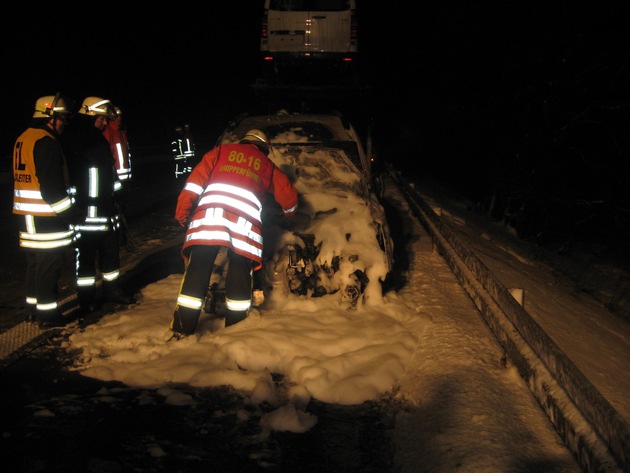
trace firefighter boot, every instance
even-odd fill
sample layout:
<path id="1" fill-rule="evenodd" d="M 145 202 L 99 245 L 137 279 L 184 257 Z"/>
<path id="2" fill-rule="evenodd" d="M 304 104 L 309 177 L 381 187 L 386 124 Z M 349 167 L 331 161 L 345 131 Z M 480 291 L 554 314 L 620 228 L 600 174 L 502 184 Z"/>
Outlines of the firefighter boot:
<path id="1" fill-rule="evenodd" d="M 87 287 L 79 287 L 77 290 L 77 294 L 80 310 L 81 315 L 86 315 L 100 308 L 97 302 L 96 297 L 96 292 L 93 286 Z"/>
<path id="2" fill-rule="evenodd" d="M 119 305 L 129 305 L 135 303 L 135 301 L 133 297 L 126 296 L 120 288 L 117 283 L 104 283 L 103 287 L 104 297 L 104 302 Z"/>
<path id="3" fill-rule="evenodd" d="M 42 330 L 49 328 L 62 327 L 66 325 L 69 320 L 62 316 L 60 312 L 56 310 L 52 311 L 38 311 L 36 318 L 36 322 Z"/>
<path id="4" fill-rule="evenodd" d="M 233 325 L 246 319 L 247 317 L 247 311 L 237 311 L 227 310 L 225 317 L 225 327 Z"/>
<path id="5" fill-rule="evenodd" d="M 170 328 L 175 334 L 179 334 L 185 336 L 193 334 L 195 331 L 200 313 L 200 311 L 184 307 L 176 306 Z"/>

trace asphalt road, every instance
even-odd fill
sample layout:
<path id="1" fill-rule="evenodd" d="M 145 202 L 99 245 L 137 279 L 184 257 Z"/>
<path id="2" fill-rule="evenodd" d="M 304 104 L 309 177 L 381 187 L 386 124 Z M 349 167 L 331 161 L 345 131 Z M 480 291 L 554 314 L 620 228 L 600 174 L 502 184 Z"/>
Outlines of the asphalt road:
<path id="1" fill-rule="evenodd" d="M 128 388 L 120 383 L 103 382 L 82 376 L 69 368 L 75 356 L 65 348 L 69 331 L 58 329 L 45 334 L 19 350 L 0 370 L 1 391 L 0 415 L 3 435 L 0 441 L 0 455 L 3 467 L 12 472 L 198 472 L 211 470 L 224 472 L 284 471 L 321 472 L 393 472 L 393 448 L 386 434 L 393 422 L 396 402 L 386 399 L 355 406 L 338 406 L 312 402 L 308 410 L 318 417 L 318 428 L 299 435 L 274 431 L 272 436 L 261 435 L 259 423 L 262 412 L 250 412 L 250 420 L 243 422 L 243 409 L 248 409 L 241 394 L 229 388 L 199 389 L 178 386 L 196 400 L 194 407 L 165 404 L 163 392 Z M 139 265 L 124 278 L 125 291 L 132 292 L 151 282 L 183 269 L 179 251 L 183 235 L 173 218 L 176 198 L 182 183 L 172 178 L 170 162 L 163 157 L 156 157 L 136 172 L 128 218 L 133 247 L 122 251 L 122 265 Z M 10 224 L 10 185 L 3 185 L 3 244 L 13 250 L 5 252 L 1 267 L 2 331 L 24 321 L 23 292 L 23 254 L 17 250 L 17 230 Z M 60 286 L 63 293 L 70 295 L 74 291 L 71 262 Z M 81 321 L 80 325 L 88 324 L 117 308 L 106 307 Z"/>

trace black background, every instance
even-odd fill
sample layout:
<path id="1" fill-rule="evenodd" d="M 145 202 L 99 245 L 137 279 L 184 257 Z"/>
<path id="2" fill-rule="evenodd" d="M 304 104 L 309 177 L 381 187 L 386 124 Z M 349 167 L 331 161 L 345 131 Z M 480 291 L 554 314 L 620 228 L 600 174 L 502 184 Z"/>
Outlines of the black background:
<path id="1" fill-rule="evenodd" d="M 393 3 L 358 0 L 360 67 L 363 84 L 370 84 L 371 96 L 359 104 L 340 101 L 337 108 L 358 122 L 371 115 L 379 156 L 406 172 L 440 179 L 465 194 L 484 212 L 513 224 L 523 236 L 537 239 L 542 243 L 560 239 L 565 244 L 577 235 L 598 239 L 615 235 L 613 246 L 622 247 L 627 238 L 630 203 L 628 180 L 630 54 L 629 21 L 621 2 L 469 1 Z M 28 121 L 36 98 L 60 91 L 80 101 L 87 95 L 103 96 L 122 107 L 132 145 L 137 151 L 152 147 L 168 150 L 174 126 L 189 122 L 201 151 L 210 147 L 230 117 L 255 107 L 250 86 L 260 74 L 259 39 L 263 0 L 232 0 L 225 2 L 177 2 L 162 7 L 155 4 L 91 3 L 74 10 L 56 4 L 34 7 L 27 5 L 3 6 L 3 101 L 1 149 L 3 164 L 9 161 L 13 143 Z"/>

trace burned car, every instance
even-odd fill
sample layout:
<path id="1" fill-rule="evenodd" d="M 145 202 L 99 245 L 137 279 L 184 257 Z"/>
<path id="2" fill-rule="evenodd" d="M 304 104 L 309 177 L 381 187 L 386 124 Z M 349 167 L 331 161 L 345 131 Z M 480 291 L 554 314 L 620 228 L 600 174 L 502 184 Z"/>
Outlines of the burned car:
<path id="1" fill-rule="evenodd" d="M 263 210 L 263 268 L 255 274 L 256 283 L 263 292 L 265 301 L 274 300 L 279 302 L 292 295 L 300 297 L 334 297 L 341 303 L 353 307 L 381 299 L 384 285 L 388 279 L 393 265 L 393 246 L 383 208 L 371 186 L 370 164 L 356 131 L 345 118 L 337 114 L 292 114 L 281 110 L 278 114 L 241 116 L 230 123 L 218 140 L 218 144 L 235 143 L 250 129 L 258 129 L 265 133 L 270 143 L 269 157 L 292 180 L 299 193 L 299 208 L 296 216 L 286 220 L 274 200 L 268 198 Z"/>

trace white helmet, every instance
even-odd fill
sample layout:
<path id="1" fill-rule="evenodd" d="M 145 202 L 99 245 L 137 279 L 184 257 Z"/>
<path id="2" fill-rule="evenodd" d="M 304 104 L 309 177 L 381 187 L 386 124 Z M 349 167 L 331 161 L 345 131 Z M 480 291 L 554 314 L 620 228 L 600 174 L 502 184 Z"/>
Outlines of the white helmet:
<path id="1" fill-rule="evenodd" d="M 33 118 L 52 118 L 59 114 L 67 114 L 71 113 L 64 99 L 58 94 L 54 96 L 44 96 L 37 99 L 33 116 Z"/>
<path id="2" fill-rule="evenodd" d="M 257 142 L 262 142 L 266 146 L 268 146 L 268 139 L 266 135 L 261 131 L 257 129 L 253 129 L 246 132 L 241 141 L 248 141 L 256 143 Z"/>
<path id="3" fill-rule="evenodd" d="M 112 105 L 110 101 L 99 97 L 92 96 L 84 99 L 79 111 L 80 115 L 81 114 L 92 116 L 103 115 L 110 117 L 112 116 Z"/>

